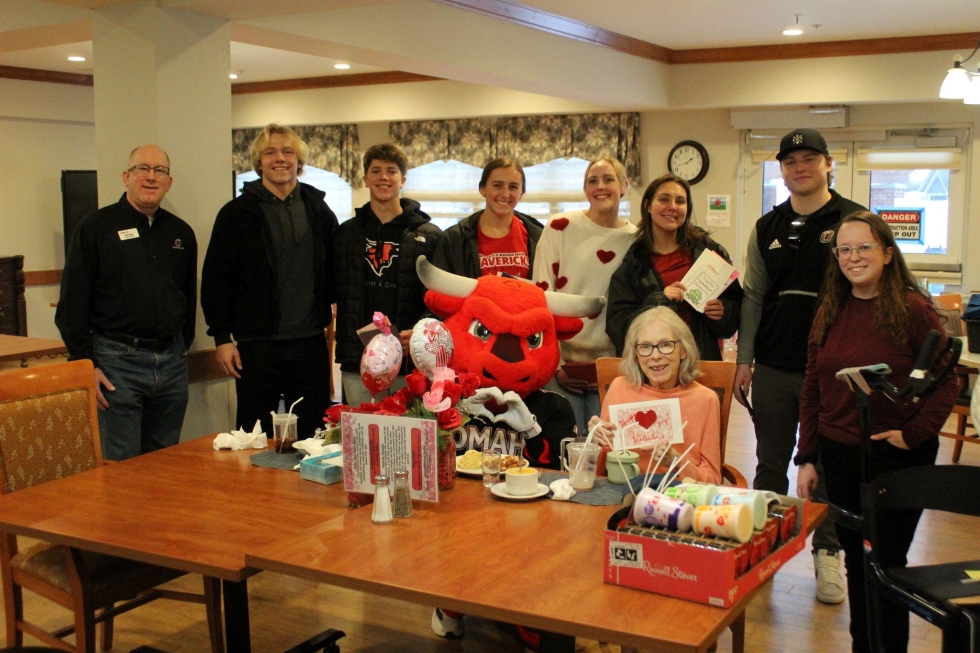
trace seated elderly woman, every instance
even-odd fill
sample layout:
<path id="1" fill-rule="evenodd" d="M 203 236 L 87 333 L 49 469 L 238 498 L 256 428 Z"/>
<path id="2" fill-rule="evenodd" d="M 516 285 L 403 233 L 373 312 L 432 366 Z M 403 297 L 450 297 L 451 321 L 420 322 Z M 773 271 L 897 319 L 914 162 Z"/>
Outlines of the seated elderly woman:
<path id="1" fill-rule="evenodd" d="M 720 405 L 716 392 L 694 381 L 700 375 L 698 350 L 692 332 L 678 315 L 668 307 L 661 306 L 650 309 L 637 316 L 630 325 L 625 338 L 621 371 L 623 375 L 614 380 L 606 394 L 600 416 L 590 420 L 590 430 L 599 424 L 593 437 L 603 444 L 611 447 L 615 425 L 609 422 L 609 406 L 674 398 L 679 399 L 682 422 L 686 422 L 683 445 L 674 445 L 664 458 L 668 462 L 693 444 L 684 461 L 689 463 L 681 476 L 692 477 L 701 482 L 722 483 L 720 440 Z M 662 449 L 653 451 L 654 456 L 660 456 Z"/>

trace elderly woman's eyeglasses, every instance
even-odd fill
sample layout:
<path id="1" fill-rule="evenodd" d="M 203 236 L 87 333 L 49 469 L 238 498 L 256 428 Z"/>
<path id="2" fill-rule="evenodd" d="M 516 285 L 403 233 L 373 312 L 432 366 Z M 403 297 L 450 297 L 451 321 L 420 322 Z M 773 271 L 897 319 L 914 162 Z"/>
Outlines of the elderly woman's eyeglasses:
<path id="1" fill-rule="evenodd" d="M 129 168 L 128 172 L 134 173 L 138 177 L 144 177 L 148 176 L 151 170 L 158 176 L 169 176 L 170 168 L 163 166 L 150 166 L 143 164 L 139 165 L 135 165 Z"/>
<path id="2" fill-rule="evenodd" d="M 832 248 L 832 251 L 836 257 L 840 260 L 848 259 L 851 256 L 852 252 L 857 252 L 860 258 L 867 258 L 871 256 L 871 252 L 881 245 L 877 243 L 863 243 L 855 247 L 847 246 L 841 246 Z"/>
<path id="3" fill-rule="evenodd" d="M 642 357 L 646 357 L 651 356 L 655 348 L 663 355 L 669 355 L 675 350 L 676 344 L 681 340 L 665 340 L 655 344 L 647 343 L 638 343 L 635 347 L 637 354 Z"/>

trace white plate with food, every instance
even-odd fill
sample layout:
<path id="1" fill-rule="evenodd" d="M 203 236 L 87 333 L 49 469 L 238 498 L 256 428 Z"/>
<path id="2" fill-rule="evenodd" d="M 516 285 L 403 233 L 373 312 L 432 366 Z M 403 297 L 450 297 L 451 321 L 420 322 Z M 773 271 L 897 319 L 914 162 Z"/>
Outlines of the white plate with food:
<path id="1" fill-rule="evenodd" d="M 538 483 L 536 492 L 530 495 L 513 495 L 508 493 L 505 481 L 491 486 L 490 490 L 493 495 L 503 500 L 514 501 L 527 501 L 539 498 L 545 496 L 550 492 L 549 487 L 541 483 Z"/>
<path id="2" fill-rule="evenodd" d="M 456 457 L 456 469 L 457 475 L 478 478 L 482 478 L 482 452 L 475 450 L 469 450 L 464 454 Z M 500 473 L 503 474 L 506 469 L 518 466 L 519 457 L 510 455 L 505 455 L 501 457 L 501 466 Z M 523 467 L 529 466 L 529 460 L 523 459 Z"/>

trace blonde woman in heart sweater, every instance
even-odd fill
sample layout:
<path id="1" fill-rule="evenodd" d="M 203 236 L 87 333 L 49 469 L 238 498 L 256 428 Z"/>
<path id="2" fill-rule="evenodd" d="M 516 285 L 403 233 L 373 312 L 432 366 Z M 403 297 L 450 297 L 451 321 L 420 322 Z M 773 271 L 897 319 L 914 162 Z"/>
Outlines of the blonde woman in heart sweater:
<path id="1" fill-rule="evenodd" d="M 555 214 L 544 230 L 538 243 L 534 260 L 532 280 L 545 290 L 588 296 L 606 296 L 611 278 L 635 239 L 636 227 L 619 216 L 619 204 L 630 186 L 623 165 L 614 158 L 599 158 L 591 162 L 586 170 L 583 188 L 590 208 Z M 585 319 L 582 331 L 574 337 L 561 343 L 562 365 L 547 388 L 566 396 L 573 407 L 579 432 L 583 434 L 589 419 L 600 412 L 594 362 L 598 357 L 615 356 L 615 347 L 605 332 L 606 314 L 604 309 L 599 315 Z"/>
<path id="2" fill-rule="evenodd" d="M 695 381 L 699 373 L 699 357 L 693 334 L 681 318 L 670 308 L 662 306 L 647 310 L 634 319 L 626 334 L 623 361 L 620 368 L 623 375 L 614 380 L 606 394 L 600 417 L 593 418 L 590 427 L 600 424 L 593 438 L 607 446 L 611 445 L 616 426 L 609 421 L 609 406 L 674 398 L 679 399 L 681 419 L 685 423 L 683 444 L 674 445 L 664 458 L 668 462 L 694 444 L 683 460 L 689 464 L 680 476 L 692 477 L 701 482 L 722 483 L 720 440 L 720 405 L 717 393 Z M 663 449 L 656 449 L 651 454 L 658 458 Z"/>

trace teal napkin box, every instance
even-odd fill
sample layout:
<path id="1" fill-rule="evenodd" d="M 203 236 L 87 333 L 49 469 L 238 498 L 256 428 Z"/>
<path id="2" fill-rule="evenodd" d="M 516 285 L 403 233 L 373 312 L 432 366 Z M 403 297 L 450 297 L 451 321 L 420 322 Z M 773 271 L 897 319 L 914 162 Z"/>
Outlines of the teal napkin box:
<path id="1" fill-rule="evenodd" d="M 312 481 L 326 485 L 337 483 L 343 481 L 343 467 L 335 465 L 326 465 L 322 462 L 328 459 L 340 457 L 343 452 L 335 452 L 309 458 L 300 462 L 300 474 L 302 479 Z"/>

